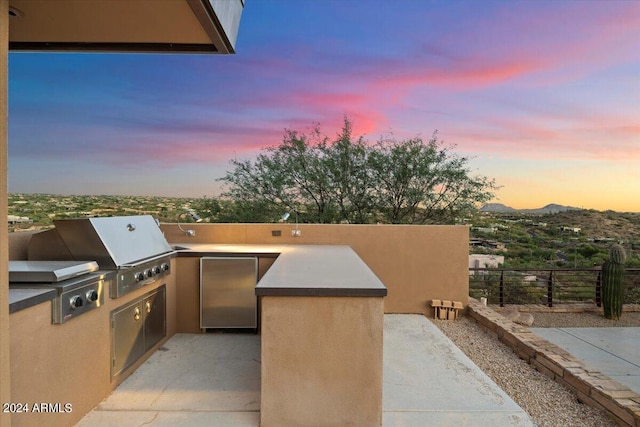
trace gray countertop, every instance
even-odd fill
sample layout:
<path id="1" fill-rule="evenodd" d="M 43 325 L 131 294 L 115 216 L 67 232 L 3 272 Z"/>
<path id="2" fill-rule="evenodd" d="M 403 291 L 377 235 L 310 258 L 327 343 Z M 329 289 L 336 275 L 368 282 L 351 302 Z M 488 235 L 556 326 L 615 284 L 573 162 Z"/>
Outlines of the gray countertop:
<path id="1" fill-rule="evenodd" d="M 192 256 L 207 256 L 211 255 L 218 256 L 253 256 L 276 257 L 283 252 L 288 245 L 247 244 L 217 244 L 195 243 L 171 243 L 172 248 L 176 250 L 179 257 Z"/>
<path id="2" fill-rule="evenodd" d="M 13 313 L 47 301 L 49 301 L 56 297 L 57 294 L 57 290 L 52 288 L 34 288 L 23 287 L 19 288 L 9 288 L 9 312 Z"/>
<path id="3" fill-rule="evenodd" d="M 386 296 L 388 290 L 379 279 L 349 246 L 325 245 L 295 245 L 287 248 L 268 271 L 256 287 L 256 294 L 261 296 Z"/>
<path id="4" fill-rule="evenodd" d="M 10 283 L 9 290 L 9 310 L 10 314 L 55 299 L 58 295 L 58 289 L 52 286 L 48 286 L 50 282 L 43 282 L 41 283 Z M 58 282 L 59 284 L 64 282 L 69 286 L 80 286 L 89 281 L 102 280 L 100 279 L 109 280 L 115 276 L 114 272 L 110 271 L 100 271 L 85 274 Z"/>
<path id="5" fill-rule="evenodd" d="M 176 243 L 171 245 L 178 251 L 178 256 L 253 256 L 278 258 L 256 286 L 256 295 L 261 296 L 387 296 L 387 288 L 349 246 L 337 245 L 285 245 Z M 10 314 L 53 299 L 57 293 L 55 289 L 19 287 L 9 289 Z"/>
<path id="6" fill-rule="evenodd" d="M 240 255 L 261 256 L 278 256 L 274 263 L 256 286 L 256 295 L 261 296 L 387 296 L 387 289 L 379 279 L 349 246 L 343 245 L 248 245 L 174 243 L 173 245 L 178 251 L 178 256 L 236 256 Z"/>

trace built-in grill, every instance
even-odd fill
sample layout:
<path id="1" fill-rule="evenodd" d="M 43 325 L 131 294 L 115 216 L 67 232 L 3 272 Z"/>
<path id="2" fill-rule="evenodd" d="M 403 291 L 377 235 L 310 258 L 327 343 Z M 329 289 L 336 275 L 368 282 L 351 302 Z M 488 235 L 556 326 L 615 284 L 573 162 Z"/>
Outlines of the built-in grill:
<path id="1" fill-rule="evenodd" d="M 10 287 L 51 288 L 56 290 L 57 294 L 52 303 L 52 323 L 60 324 L 103 305 L 104 301 L 104 291 L 106 284 L 112 277 L 113 273 L 98 271 L 98 264 L 94 261 L 9 261 L 9 275 Z"/>
<path id="2" fill-rule="evenodd" d="M 170 273 L 170 260 L 175 253 L 164 237 L 156 221 L 149 215 L 128 216 L 58 220 L 54 221 L 55 228 L 33 236 L 27 249 L 29 260 L 95 260 L 101 271 L 111 271 L 116 274 L 111 283 L 109 294 L 111 298 L 117 298 L 143 286 L 153 283 Z"/>

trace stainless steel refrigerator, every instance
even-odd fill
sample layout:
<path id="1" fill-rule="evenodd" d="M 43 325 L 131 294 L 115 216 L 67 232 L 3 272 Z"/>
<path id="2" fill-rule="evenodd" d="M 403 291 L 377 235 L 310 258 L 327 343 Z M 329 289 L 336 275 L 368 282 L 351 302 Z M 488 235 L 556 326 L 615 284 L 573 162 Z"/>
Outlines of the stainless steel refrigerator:
<path id="1" fill-rule="evenodd" d="M 201 329 L 212 328 L 257 328 L 257 298 L 255 294 L 255 287 L 257 282 L 258 268 L 258 257 L 202 257 L 200 263 L 200 325 Z"/>

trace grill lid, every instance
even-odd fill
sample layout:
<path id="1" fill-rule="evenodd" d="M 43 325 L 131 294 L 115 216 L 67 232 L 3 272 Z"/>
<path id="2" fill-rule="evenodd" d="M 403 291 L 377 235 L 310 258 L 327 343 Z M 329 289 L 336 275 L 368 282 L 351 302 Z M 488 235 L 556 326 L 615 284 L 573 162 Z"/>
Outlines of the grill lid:
<path id="1" fill-rule="evenodd" d="M 72 259 L 80 260 L 85 259 L 96 260 L 101 269 L 115 269 L 128 267 L 149 258 L 173 252 L 153 217 L 149 215 L 129 216 L 71 219 L 54 221 L 55 228 L 60 241 L 55 244 L 56 238 L 44 235 L 40 238 L 33 237 L 29 249 L 29 259 L 59 259 L 61 244 L 63 245 Z M 53 255 L 48 248 L 59 248 Z"/>
<path id="2" fill-rule="evenodd" d="M 41 283 L 54 283 L 93 272 L 98 270 L 98 264 L 94 261 L 9 261 L 9 282 L 16 282 Z"/>

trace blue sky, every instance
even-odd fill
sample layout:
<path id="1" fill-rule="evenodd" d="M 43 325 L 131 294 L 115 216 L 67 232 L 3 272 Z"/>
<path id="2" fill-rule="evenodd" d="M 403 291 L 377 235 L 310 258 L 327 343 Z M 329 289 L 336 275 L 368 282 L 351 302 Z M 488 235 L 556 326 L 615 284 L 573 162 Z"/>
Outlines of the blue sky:
<path id="1" fill-rule="evenodd" d="M 518 208 L 534 208 L 552 202 L 588 208 L 640 211 L 640 1 L 440 1 L 248 0 L 243 13 L 235 55 L 79 54 L 10 53 L 9 63 L 9 191 L 69 194 L 113 194 L 199 197 L 219 194 L 219 182 L 232 158 L 251 159 L 261 148 L 280 143 L 285 128 L 306 131 L 316 122 L 329 137 L 337 134 L 345 114 L 354 122 L 355 133 L 372 142 L 392 134 L 399 139 L 421 135 L 428 139 L 436 129 L 444 143 L 455 145 L 459 154 L 472 157 L 471 166 L 477 174 L 493 177 L 501 187 L 496 201 Z"/>

